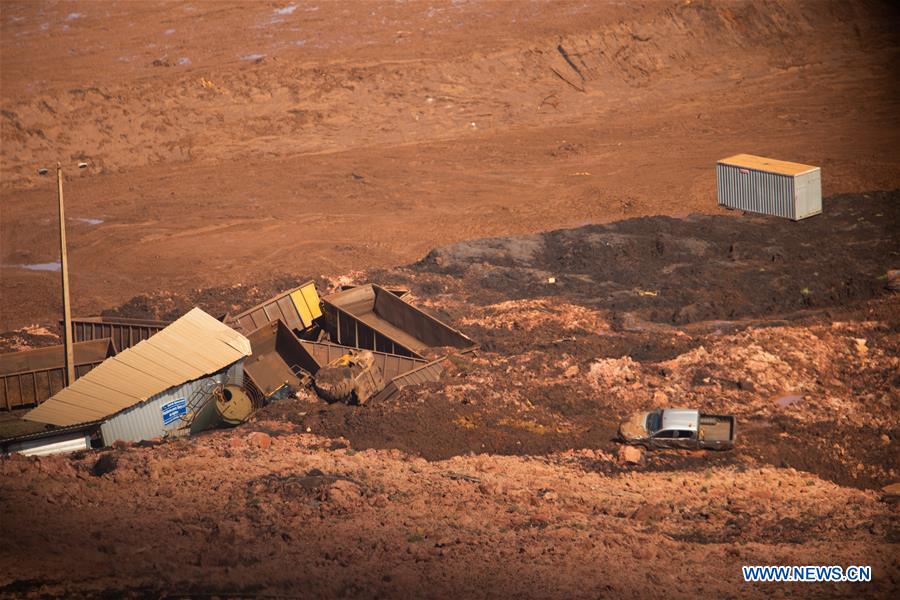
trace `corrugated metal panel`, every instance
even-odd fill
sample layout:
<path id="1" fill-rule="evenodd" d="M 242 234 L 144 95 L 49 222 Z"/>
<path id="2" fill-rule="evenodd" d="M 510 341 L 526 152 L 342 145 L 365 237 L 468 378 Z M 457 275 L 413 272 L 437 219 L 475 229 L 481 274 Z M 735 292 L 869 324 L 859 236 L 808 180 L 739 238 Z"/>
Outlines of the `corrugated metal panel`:
<path id="1" fill-rule="evenodd" d="M 193 380 L 165 390 L 142 402 L 127 409 L 106 420 L 100 428 L 104 444 L 109 445 L 118 440 L 132 442 L 166 436 L 183 427 L 186 422 L 179 420 L 172 421 L 168 424 L 164 424 L 162 407 L 166 404 L 183 398 L 189 407 L 192 399 L 200 399 L 214 384 L 241 383 L 243 376 L 242 361 L 208 377 Z"/>
<path id="2" fill-rule="evenodd" d="M 40 404 L 61 390 L 65 387 L 65 353 L 63 344 L 34 350 L 0 355 L 0 409 L 9 410 Z M 103 339 L 73 344 L 76 380 L 107 359 L 117 353 L 110 339 Z"/>
<path id="3" fill-rule="evenodd" d="M 170 321 L 163 321 L 109 317 L 74 317 L 72 321 L 72 338 L 75 342 L 105 338 L 111 338 L 119 351 L 124 350 L 150 337 L 170 324 Z M 64 324 L 61 320 L 60 325 L 64 329 Z"/>
<path id="4" fill-rule="evenodd" d="M 270 322 L 280 319 L 293 330 L 302 331 L 312 326 L 314 320 L 322 315 L 319 298 L 313 281 L 309 281 L 296 288 L 289 290 L 235 316 L 228 321 L 236 330 L 246 333 L 256 330 Z"/>
<path id="5" fill-rule="evenodd" d="M 245 337 L 199 309 L 195 308 L 152 337 L 106 361 L 86 375 L 25 415 L 24 419 L 62 426 L 102 419 L 143 401 L 170 388 L 215 372 L 242 359 L 251 353 L 250 341 Z"/>
<path id="6" fill-rule="evenodd" d="M 731 208 L 796 220 L 821 213 L 821 196 L 820 173 L 819 168 L 745 155 L 739 155 L 728 159 L 724 159 L 717 164 L 717 192 L 718 204 Z M 762 167 L 766 161 L 778 163 L 774 168 L 779 172 L 761 170 L 752 166 Z M 743 157 L 747 160 L 734 160 Z M 728 164 L 728 160 L 737 164 Z"/>
<path id="7" fill-rule="evenodd" d="M 26 456 L 43 456 L 52 454 L 65 453 L 90 449 L 90 435 L 83 432 L 68 432 L 57 436 L 25 441 L 10 445 L 8 449 L 10 453 L 20 453 Z"/>

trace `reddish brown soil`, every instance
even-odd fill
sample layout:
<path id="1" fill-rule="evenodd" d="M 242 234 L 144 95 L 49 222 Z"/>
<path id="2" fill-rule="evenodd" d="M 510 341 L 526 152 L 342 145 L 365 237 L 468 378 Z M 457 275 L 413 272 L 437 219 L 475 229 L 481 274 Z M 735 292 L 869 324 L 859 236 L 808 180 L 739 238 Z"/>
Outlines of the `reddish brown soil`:
<path id="1" fill-rule="evenodd" d="M 900 188 L 896 16 L 889 3 L 745 2 L 723 4 L 661 0 L 647 3 L 533 2 L 365 3 L 365 8 L 334 2 L 298 6 L 291 14 L 278 15 L 279 3 L 170 4 L 2 3 L 0 19 L 0 170 L 0 295 L 0 330 L 58 319 L 58 275 L 13 266 L 56 261 L 54 183 L 35 174 L 39 166 L 88 160 L 90 169 L 68 169 L 67 215 L 74 219 L 103 219 L 98 226 L 73 219 L 69 227 L 74 312 L 91 315 L 139 294 L 258 283 L 279 275 L 334 274 L 367 267 L 407 264 L 438 245 L 478 237 L 527 233 L 646 214 L 715 213 L 714 160 L 744 150 L 822 166 L 825 194 Z M 241 59 L 263 53 L 262 61 Z"/>
<path id="2" fill-rule="evenodd" d="M 71 173 L 66 204 L 73 220 L 69 230 L 75 312 L 173 319 L 195 304 L 213 313 L 234 312 L 314 276 L 321 291 L 368 280 L 410 287 L 410 300 L 478 340 L 479 351 L 447 360 L 444 379 L 359 408 L 325 403 L 309 392 L 271 404 L 237 429 L 50 458 L 0 457 L 0 597 L 495 597 L 576 598 L 721 597 L 894 597 L 900 585 L 897 507 L 879 488 L 900 479 L 900 296 L 885 289 L 884 272 L 898 266 L 898 191 L 900 184 L 896 18 L 889 4 L 803 2 L 657 3 L 296 3 L 3 3 L 0 7 L 0 330 L 4 350 L 51 343 L 52 333 L 30 324 L 56 325 L 58 275 L 12 266 L 56 260 L 52 183 L 34 172 L 54 160 L 89 160 L 91 168 Z M 715 206 L 713 162 L 743 150 L 822 165 L 827 198 L 824 215 L 797 223 L 721 211 Z M 653 452 L 630 464 L 616 458 L 615 426 L 627 414 L 657 406 L 686 406 L 738 416 L 738 444 L 734 452 Z M 739 574 L 744 564 L 873 565 L 869 584 L 746 584 Z"/>

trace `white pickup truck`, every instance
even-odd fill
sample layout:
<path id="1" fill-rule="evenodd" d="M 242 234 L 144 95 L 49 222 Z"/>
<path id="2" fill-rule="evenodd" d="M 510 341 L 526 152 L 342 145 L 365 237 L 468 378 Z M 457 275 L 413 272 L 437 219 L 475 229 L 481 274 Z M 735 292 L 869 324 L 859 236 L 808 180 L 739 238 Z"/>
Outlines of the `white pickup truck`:
<path id="1" fill-rule="evenodd" d="M 686 409 L 665 409 L 636 413 L 621 423 L 619 429 L 620 440 L 628 444 L 644 446 L 648 448 L 672 448 L 725 450 L 733 448 L 735 437 L 735 420 L 733 416 L 703 414 L 696 410 Z"/>

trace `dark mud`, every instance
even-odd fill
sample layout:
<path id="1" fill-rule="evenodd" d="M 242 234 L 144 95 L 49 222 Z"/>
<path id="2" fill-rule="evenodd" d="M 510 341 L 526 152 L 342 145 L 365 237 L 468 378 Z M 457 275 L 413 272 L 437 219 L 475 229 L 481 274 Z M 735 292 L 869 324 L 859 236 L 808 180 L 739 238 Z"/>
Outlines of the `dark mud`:
<path id="1" fill-rule="evenodd" d="M 798 222 L 758 215 L 695 215 L 683 220 L 658 215 L 516 238 L 495 238 L 471 241 L 436 249 L 413 267 L 415 271 L 456 277 L 470 300 L 484 305 L 505 300 L 559 296 L 572 302 L 639 315 L 643 320 L 680 325 L 702 321 L 778 316 L 816 308 L 840 307 L 865 301 L 884 292 L 886 271 L 900 263 L 900 190 L 856 195 L 840 195 L 825 199 L 823 214 Z"/>

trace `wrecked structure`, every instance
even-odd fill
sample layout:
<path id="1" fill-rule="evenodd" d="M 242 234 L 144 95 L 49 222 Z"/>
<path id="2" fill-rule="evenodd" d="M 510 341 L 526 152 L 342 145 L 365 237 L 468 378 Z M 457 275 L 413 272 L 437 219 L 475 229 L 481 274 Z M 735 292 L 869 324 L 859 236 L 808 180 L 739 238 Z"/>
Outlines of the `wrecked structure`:
<path id="1" fill-rule="evenodd" d="M 288 390 L 295 390 L 309 382 L 322 369 L 353 352 L 353 348 L 324 341 L 301 340 L 294 335 L 282 321 L 278 320 L 265 325 L 247 336 L 254 351 L 245 363 L 245 371 L 248 377 L 267 398 L 285 396 Z M 430 361 L 415 357 L 371 351 L 372 359 L 383 378 L 383 385 L 372 397 L 381 400 L 386 399 L 404 387 L 428 381 L 437 381 L 443 371 L 439 360 Z"/>
<path id="2" fill-rule="evenodd" d="M 269 323 L 279 320 L 299 335 L 314 327 L 316 320 L 322 316 L 319 297 L 314 282 L 309 281 L 299 286 L 282 293 L 233 317 L 228 318 L 224 321 L 238 331 L 245 333 L 249 333 Z"/>
<path id="3" fill-rule="evenodd" d="M 17 400 L 15 406 L 39 405 L 22 418 L 58 428 L 0 441 L 4 450 L 43 453 L 72 450 L 98 444 L 187 435 L 214 427 L 238 425 L 265 403 L 290 397 L 305 387 L 313 388 L 325 401 L 359 404 L 386 400 L 407 386 L 439 380 L 443 372 L 441 361 L 450 352 L 467 352 L 475 347 L 473 340 L 401 299 L 409 290 L 391 290 L 372 284 L 345 287 L 321 300 L 312 280 L 232 317 L 227 315 L 218 320 L 196 307 L 174 323 L 103 316 L 73 320 L 73 335 L 85 338 L 106 335 L 103 339 L 76 343 L 76 349 L 87 344 L 109 348 L 108 359 L 89 363 L 94 369 L 67 387 L 49 387 L 42 402 Z M 19 364 L 24 352 L 5 362 Z M 33 352 L 58 353 L 61 370 L 61 349 Z M 114 339 L 125 347 L 117 355 Z"/>
<path id="4" fill-rule="evenodd" d="M 114 356 L 25 415 L 23 419 L 63 427 L 96 422 L 103 445 L 108 445 L 117 440 L 134 441 L 188 432 L 194 419 L 214 397 L 217 390 L 230 383 L 241 383 L 243 376 L 243 361 L 251 352 L 249 341 L 245 337 L 196 307 L 152 337 Z M 47 437 L 47 444 L 57 440 Z"/>
<path id="5" fill-rule="evenodd" d="M 72 328 L 72 339 L 76 342 L 102 339 L 107 338 L 111 339 L 117 351 L 121 351 L 131 347 L 162 330 L 172 322 L 170 321 L 101 316 L 99 317 L 75 317 L 71 318 Z M 61 330 L 65 328 L 64 322 L 60 321 Z"/>

